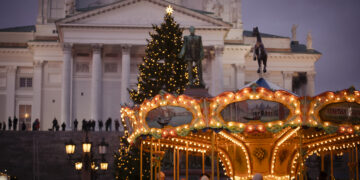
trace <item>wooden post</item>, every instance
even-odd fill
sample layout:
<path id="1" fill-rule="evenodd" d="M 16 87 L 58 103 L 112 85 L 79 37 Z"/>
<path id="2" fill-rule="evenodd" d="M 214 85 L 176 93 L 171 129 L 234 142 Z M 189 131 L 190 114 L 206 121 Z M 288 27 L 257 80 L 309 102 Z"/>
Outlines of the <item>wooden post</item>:
<path id="1" fill-rule="evenodd" d="M 202 172 L 204 175 L 205 171 L 205 155 L 203 151 L 202 153 Z"/>
<path id="2" fill-rule="evenodd" d="M 188 180 L 188 162 L 189 164 L 188 159 L 188 143 L 186 143 L 186 180 Z"/>
<path id="3" fill-rule="evenodd" d="M 214 143 L 215 139 L 215 133 L 213 130 L 212 134 L 211 143 L 211 180 L 214 180 L 214 151 L 215 141 Z"/>
<path id="4" fill-rule="evenodd" d="M 177 149 L 177 180 L 179 180 L 180 173 L 179 166 L 179 149 Z"/>
<path id="5" fill-rule="evenodd" d="M 334 180 L 333 167 L 333 152 L 331 149 L 330 154 L 330 158 L 331 164 L 330 162 L 331 168 L 331 180 Z"/>
<path id="6" fill-rule="evenodd" d="M 141 140 L 140 151 L 140 180 L 142 180 L 143 170 L 143 143 Z"/>
<path id="7" fill-rule="evenodd" d="M 152 148 L 153 144 L 153 139 L 151 136 L 150 151 L 150 180 L 153 180 L 153 146 Z"/>

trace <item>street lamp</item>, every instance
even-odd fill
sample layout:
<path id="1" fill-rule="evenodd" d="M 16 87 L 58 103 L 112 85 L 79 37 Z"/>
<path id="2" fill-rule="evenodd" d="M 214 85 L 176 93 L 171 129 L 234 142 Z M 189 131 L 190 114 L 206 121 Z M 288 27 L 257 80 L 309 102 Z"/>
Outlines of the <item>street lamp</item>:
<path id="1" fill-rule="evenodd" d="M 66 155 L 67 154 L 70 156 L 74 154 L 75 150 L 75 145 L 73 141 L 72 142 L 72 138 L 68 143 L 65 144 Z"/>
<path id="2" fill-rule="evenodd" d="M 69 160 L 73 163 L 75 168 L 78 172 L 82 171 L 83 175 L 82 174 L 83 179 L 88 179 L 90 178 L 92 180 L 96 179 L 96 174 L 99 169 L 103 172 L 105 172 L 108 168 L 108 162 L 106 162 L 105 157 L 107 150 L 108 144 L 106 143 L 104 138 L 103 137 L 101 142 L 98 146 L 99 150 L 99 154 L 102 158 L 94 158 L 94 152 L 92 147 L 92 143 L 89 139 L 88 135 L 88 131 L 86 129 L 85 133 L 86 131 L 85 141 L 81 143 L 82 147 L 82 153 L 81 157 L 77 158 L 73 158 L 72 155 L 74 155 L 76 147 L 75 143 L 71 140 L 66 143 L 65 144 L 65 151 L 68 156 L 69 156 Z"/>

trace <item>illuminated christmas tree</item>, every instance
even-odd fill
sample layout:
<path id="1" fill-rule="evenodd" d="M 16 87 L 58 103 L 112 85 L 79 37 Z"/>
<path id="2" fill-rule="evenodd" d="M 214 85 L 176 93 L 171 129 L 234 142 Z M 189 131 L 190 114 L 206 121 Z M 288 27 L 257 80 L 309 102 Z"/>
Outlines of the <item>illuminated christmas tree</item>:
<path id="1" fill-rule="evenodd" d="M 122 136 L 120 142 L 121 140 L 120 147 L 118 153 L 115 154 L 114 162 L 115 168 L 115 179 L 122 180 L 127 180 L 140 179 L 140 150 L 134 145 L 130 145 L 127 141 L 127 136 Z M 150 157 L 149 153 L 147 153 L 143 152 L 143 180 L 151 179 L 150 178 Z"/>
<path id="2" fill-rule="evenodd" d="M 139 65 L 139 75 L 138 79 L 137 90 L 135 89 L 130 90 L 130 96 L 134 103 L 138 104 L 142 103 L 145 99 L 149 99 L 158 94 L 162 90 L 172 94 L 182 94 L 188 81 L 186 74 L 186 65 L 185 61 L 179 58 L 178 55 L 182 47 L 182 31 L 174 20 L 171 7 L 168 7 L 166 15 L 164 17 L 164 21 L 160 26 L 154 25 L 153 26 L 154 33 L 150 33 L 151 40 L 147 39 L 148 44 L 146 48 L 146 55 L 143 59 L 143 63 Z"/>

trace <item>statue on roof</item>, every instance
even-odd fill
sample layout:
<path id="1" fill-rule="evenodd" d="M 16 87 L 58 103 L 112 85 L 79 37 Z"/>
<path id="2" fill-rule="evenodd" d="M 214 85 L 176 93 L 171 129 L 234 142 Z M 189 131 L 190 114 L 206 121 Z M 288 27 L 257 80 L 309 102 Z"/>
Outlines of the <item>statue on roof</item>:
<path id="1" fill-rule="evenodd" d="M 292 37 L 292 41 L 297 41 L 296 34 L 296 33 L 298 26 L 297 24 L 293 24 L 291 29 Z"/>
<path id="2" fill-rule="evenodd" d="M 260 33 L 258 29 L 258 27 L 254 27 L 253 30 L 253 36 L 256 36 L 257 40 L 255 45 L 254 48 L 253 59 L 258 61 L 258 68 L 257 73 L 261 73 L 261 64 L 264 64 L 263 71 L 265 74 L 267 70 L 266 71 L 267 57 L 267 53 L 261 39 Z"/>
<path id="3" fill-rule="evenodd" d="M 202 69 L 202 60 L 204 57 L 204 53 L 201 36 L 195 35 L 195 28 L 192 26 L 190 26 L 189 31 L 190 31 L 190 35 L 186 36 L 184 36 L 184 41 L 183 46 L 179 54 L 179 58 L 184 58 L 187 63 L 187 70 L 188 74 L 189 86 L 195 87 L 205 87 L 205 83 L 203 82 Z M 193 73 L 193 68 L 196 68 L 198 73 L 198 79 L 196 79 L 196 77 Z M 199 85 L 194 85 L 197 80 L 199 81 Z"/>
<path id="4" fill-rule="evenodd" d="M 213 7 L 212 8 L 214 12 L 216 17 L 221 17 L 221 15 L 224 11 L 224 8 L 222 3 L 218 0 L 216 0 L 214 3 Z"/>
<path id="5" fill-rule="evenodd" d="M 231 0 L 230 7 L 231 21 L 233 24 L 235 28 L 239 28 L 239 24 L 241 23 L 241 4 L 240 0 Z"/>
<path id="6" fill-rule="evenodd" d="M 313 49 L 312 46 L 312 37 L 311 32 L 308 32 L 307 37 L 307 49 Z"/>

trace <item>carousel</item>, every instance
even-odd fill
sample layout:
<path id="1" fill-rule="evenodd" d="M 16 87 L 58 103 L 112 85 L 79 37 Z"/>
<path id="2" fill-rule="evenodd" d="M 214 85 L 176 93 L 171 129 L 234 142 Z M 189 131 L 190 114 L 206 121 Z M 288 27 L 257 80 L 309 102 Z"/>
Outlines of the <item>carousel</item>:
<path id="1" fill-rule="evenodd" d="M 261 78 L 256 81 L 235 92 L 225 92 L 215 97 L 195 97 L 184 95 L 160 94 L 151 99 L 144 101 L 141 105 L 133 107 L 122 107 L 121 112 L 123 122 L 129 135 L 128 141 L 139 146 L 141 153 L 146 152 L 150 153 L 151 179 L 156 179 L 162 168 L 161 161 L 165 154 L 170 152 L 172 164 L 170 173 L 164 173 L 169 177 L 178 180 L 182 177 L 189 179 L 190 164 L 194 163 L 189 161 L 189 156 L 197 158 L 195 163 L 201 165 L 201 173 L 208 173 L 212 179 L 221 179 L 225 178 L 236 179 L 251 179 L 255 173 L 261 173 L 265 179 L 306 179 L 306 172 L 305 160 L 310 156 L 317 155 L 321 157 L 321 170 L 324 170 L 324 157 L 330 155 L 330 164 L 331 172 L 329 176 L 334 179 L 333 156 L 340 153 L 348 153 L 350 175 L 351 179 L 358 179 L 358 151 L 360 127 L 360 92 L 350 89 L 337 92 L 326 92 L 314 97 L 299 97 Z M 140 174 L 143 173 L 142 154 L 140 160 Z M 210 159 L 210 169 L 206 167 L 205 158 Z M 185 165 L 185 170 L 179 167 L 180 161 Z M 178 158 L 180 153 L 184 158 Z"/>

